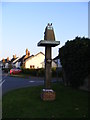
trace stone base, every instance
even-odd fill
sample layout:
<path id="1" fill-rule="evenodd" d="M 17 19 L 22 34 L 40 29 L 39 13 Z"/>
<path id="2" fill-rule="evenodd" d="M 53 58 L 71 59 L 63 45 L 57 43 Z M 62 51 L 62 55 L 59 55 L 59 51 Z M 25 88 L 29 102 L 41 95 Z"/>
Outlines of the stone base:
<path id="1" fill-rule="evenodd" d="M 41 99 L 45 101 L 51 101 L 55 100 L 56 96 L 55 92 L 51 89 L 43 89 L 41 93 Z"/>

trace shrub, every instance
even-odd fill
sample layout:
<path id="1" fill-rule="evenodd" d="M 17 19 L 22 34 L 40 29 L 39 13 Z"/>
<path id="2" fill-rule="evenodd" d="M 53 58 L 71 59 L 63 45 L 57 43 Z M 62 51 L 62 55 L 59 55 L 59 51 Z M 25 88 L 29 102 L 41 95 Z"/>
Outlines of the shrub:
<path id="1" fill-rule="evenodd" d="M 36 76 L 37 74 L 37 73 L 36 69 L 28 69 L 22 68 L 22 73 L 26 74 L 30 74 L 32 76 Z"/>
<path id="2" fill-rule="evenodd" d="M 8 73 L 10 70 L 10 68 L 3 68 L 2 70 L 6 73 Z"/>
<path id="3" fill-rule="evenodd" d="M 68 82 L 72 87 L 77 88 L 81 85 L 83 85 L 85 77 L 89 75 L 90 71 L 90 39 L 88 38 L 82 37 L 84 38 L 78 37 L 74 38 L 76 39 L 70 41 L 68 40 L 65 44 L 64 46 L 59 49 L 59 54 L 61 62 L 63 69 L 63 70 L 65 81 L 67 84 L 68 86 Z"/>
<path id="4" fill-rule="evenodd" d="M 57 75 L 56 68 L 52 68 L 52 77 L 56 77 Z"/>
<path id="5" fill-rule="evenodd" d="M 45 75 L 45 69 L 43 68 L 39 68 L 41 69 L 37 69 L 37 76 L 44 77 Z"/>
<path id="6" fill-rule="evenodd" d="M 34 69 L 28 69 L 22 68 L 22 73 L 25 74 L 29 74 L 31 76 L 44 77 L 45 75 L 45 69 L 44 68 Z M 57 77 L 57 72 L 56 68 L 52 68 L 52 77 Z M 58 71 L 58 77 L 62 77 L 62 71 Z"/>

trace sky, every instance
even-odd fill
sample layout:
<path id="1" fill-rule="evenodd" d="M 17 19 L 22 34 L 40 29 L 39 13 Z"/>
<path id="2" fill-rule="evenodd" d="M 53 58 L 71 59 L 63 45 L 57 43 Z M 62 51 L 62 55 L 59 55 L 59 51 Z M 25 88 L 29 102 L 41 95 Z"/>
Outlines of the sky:
<path id="1" fill-rule="evenodd" d="M 1 50 L 0 59 L 9 57 L 12 58 L 15 53 L 17 56 L 21 56 L 25 54 L 26 47 L 29 50 L 31 55 L 34 54 L 34 55 L 41 51 L 41 52 L 45 53 L 45 48 L 43 47 L 38 47 L 37 44 L 39 41 L 44 39 L 44 34 L 45 28 L 48 23 L 52 23 L 53 25 L 54 30 L 56 39 L 56 41 L 60 41 L 60 45 L 54 48 L 52 48 L 52 58 L 56 57 L 58 54 L 58 52 L 59 48 L 63 46 L 67 40 L 71 40 L 75 38 L 77 36 L 84 37 L 82 36 L 88 37 L 88 2 L 2 2 L 2 37 L 1 46 L 2 46 L 0 50 Z"/>

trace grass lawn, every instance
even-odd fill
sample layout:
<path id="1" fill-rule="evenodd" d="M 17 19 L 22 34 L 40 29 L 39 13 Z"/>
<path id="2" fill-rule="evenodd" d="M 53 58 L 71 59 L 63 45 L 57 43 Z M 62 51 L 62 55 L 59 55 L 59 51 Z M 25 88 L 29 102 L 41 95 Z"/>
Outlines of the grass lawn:
<path id="1" fill-rule="evenodd" d="M 56 94 L 56 100 L 54 101 L 42 101 L 40 98 L 40 93 L 43 86 L 38 86 L 34 87 L 24 88 L 12 91 L 9 92 L 4 95 L 2 99 L 2 108 L 3 114 L 2 112 L 3 118 L 81 118 L 88 117 L 88 92 L 83 91 L 79 90 L 75 90 L 69 87 L 65 87 L 59 83 L 54 83 L 52 86 L 53 90 L 55 90 Z"/>

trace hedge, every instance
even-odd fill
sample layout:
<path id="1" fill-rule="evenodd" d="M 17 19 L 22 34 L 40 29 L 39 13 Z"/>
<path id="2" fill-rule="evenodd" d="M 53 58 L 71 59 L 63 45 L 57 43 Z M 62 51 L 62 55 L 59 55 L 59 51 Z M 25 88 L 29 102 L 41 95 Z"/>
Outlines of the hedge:
<path id="1" fill-rule="evenodd" d="M 83 38 L 79 37 L 77 37 L 74 39 L 69 41 L 69 39 L 65 44 L 65 45 L 60 48 L 59 51 L 60 60 L 63 68 L 63 73 L 64 79 L 67 85 L 69 85 L 75 88 L 77 88 L 82 85 L 84 84 L 84 80 L 90 73 L 90 40 L 89 38 L 81 37 Z"/>
<path id="2" fill-rule="evenodd" d="M 31 76 L 44 77 L 45 75 L 45 69 L 44 68 L 34 69 L 28 69 L 22 68 L 22 73 L 25 74 L 30 74 Z M 52 68 L 52 77 L 57 77 L 57 73 L 56 68 Z M 58 77 L 62 77 L 62 71 L 59 71 L 58 73 Z"/>

